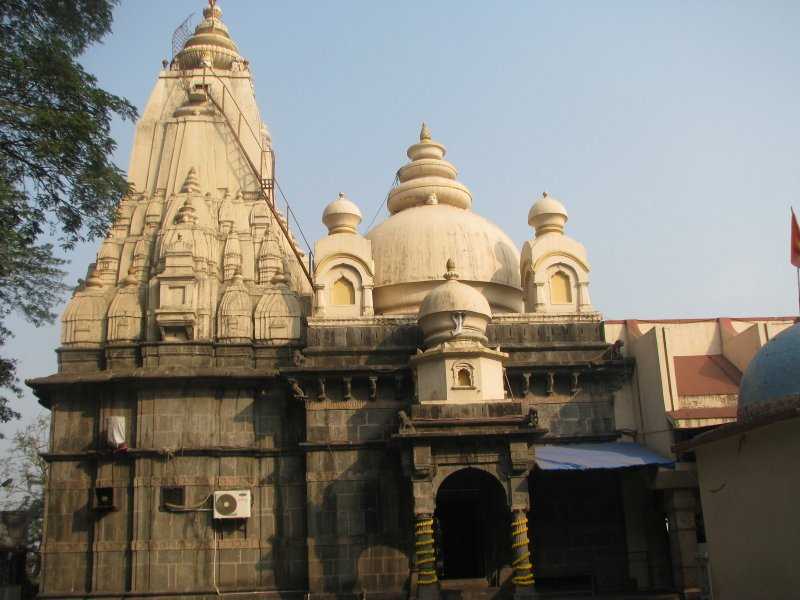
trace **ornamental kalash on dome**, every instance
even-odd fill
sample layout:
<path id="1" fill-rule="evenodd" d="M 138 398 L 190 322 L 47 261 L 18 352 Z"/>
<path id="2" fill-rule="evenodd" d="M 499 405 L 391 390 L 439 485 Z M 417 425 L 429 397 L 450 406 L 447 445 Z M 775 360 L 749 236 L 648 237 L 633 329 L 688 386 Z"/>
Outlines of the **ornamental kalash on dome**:
<path id="1" fill-rule="evenodd" d="M 519 313 L 523 306 L 519 266 L 519 253 L 514 243 L 499 227 L 472 211 L 473 198 L 469 189 L 457 179 L 458 172 L 455 166 L 445 159 L 446 149 L 443 144 L 433 139 L 429 127 L 423 124 L 418 143 L 411 145 L 406 152 L 410 160 L 396 172 L 399 184 L 389 192 L 387 202 L 390 217 L 372 229 L 365 237 L 371 241 L 375 268 L 374 304 L 376 314 L 416 314 L 424 297 L 440 283 L 442 266 L 450 258 L 458 259 L 461 283 L 473 287 L 485 297 L 494 313 Z"/>
<path id="2" fill-rule="evenodd" d="M 228 28 L 221 20 L 222 11 L 215 0 L 209 0 L 209 6 L 203 10 L 203 19 L 197 26 L 194 33 L 186 42 L 183 48 L 175 57 L 178 67 L 183 70 L 201 68 L 205 66 L 222 69 L 238 68 L 247 65 L 238 51 L 237 46 L 231 37 Z"/>
<path id="3" fill-rule="evenodd" d="M 487 346 L 486 329 L 493 315 L 488 301 L 477 289 L 460 282 L 453 259 L 448 259 L 443 281 L 423 299 L 418 315 L 418 322 L 423 333 L 426 350 L 420 352 L 409 361 L 416 374 L 417 396 L 421 404 L 434 403 L 464 404 L 505 400 L 502 361 L 509 355 Z"/>

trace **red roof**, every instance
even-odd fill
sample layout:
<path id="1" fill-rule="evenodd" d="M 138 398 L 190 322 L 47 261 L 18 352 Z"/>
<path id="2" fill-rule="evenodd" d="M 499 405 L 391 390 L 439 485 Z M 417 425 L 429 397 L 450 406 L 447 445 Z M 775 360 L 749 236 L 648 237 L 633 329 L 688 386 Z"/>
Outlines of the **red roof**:
<path id="1" fill-rule="evenodd" d="M 674 361 L 677 390 L 679 395 L 686 396 L 719 395 L 738 394 L 739 386 L 742 374 L 735 366 L 722 355 L 701 355 L 697 356 L 675 356 Z"/>
<path id="2" fill-rule="evenodd" d="M 672 411 L 668 411 L 667 414 L 670 418 L 677 420 L 694 419 L 713 419 L 730 418 L 735 419 L 737 416 L 737 406 L 726 406 L 724 407 L 685 408 Z"/>

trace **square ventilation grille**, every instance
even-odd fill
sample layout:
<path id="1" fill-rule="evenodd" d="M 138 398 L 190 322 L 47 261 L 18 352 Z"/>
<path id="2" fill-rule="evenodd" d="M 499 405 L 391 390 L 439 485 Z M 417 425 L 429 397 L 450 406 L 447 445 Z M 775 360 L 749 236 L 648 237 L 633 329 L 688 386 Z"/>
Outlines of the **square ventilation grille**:
<path id="1" fill-rule="evenodd" d="M 213 513 L 214 519 L 243 519 L 250 518 L 251 514 L 251 494 L 250 490 L 237 490 L 235 491 L 219 491 L 214 493 L 214 502 Z"/>

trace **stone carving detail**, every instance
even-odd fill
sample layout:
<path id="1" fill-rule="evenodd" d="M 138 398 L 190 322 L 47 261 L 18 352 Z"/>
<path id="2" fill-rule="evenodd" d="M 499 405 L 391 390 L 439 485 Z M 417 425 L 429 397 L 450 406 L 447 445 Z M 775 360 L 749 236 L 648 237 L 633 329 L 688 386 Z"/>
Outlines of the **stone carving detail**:
<path id="1" fill-rule="evenodd" d="M 326 377 L 318 377 L 317 380 L 318 387 L 317 400 L 321 402 L 328 401 L 329 399 L 326 392 Z"/>
<path id="2" fill-rule="evenodd" d="M 135 341 L 141 339 L 142 335 L 143 315 L 140 282 L 136 277 L 134 267 L 132 266 L 127 277 L 123 283 L 123 287 L 119 289 L 109 308 L 108 315 L 108 341 Z"/>
<path id="3" fill-rule="evenodd" d="M 464 320 L 465 316 L 464 312 L 455 312 L 450 315 L 454 325 L 454 329 L 450 332 L 453 337 L 460 335 L 463 330 Z"/>
<path id="4" fill-rule="evenodd" d="M 304 366 L 308 362 L 308 358 L 299 350 L 295 350 L 292 355 L 292 364 L 297 367 Z"/>
<path id="5" fill-rule="evenodd" d="M 547 372 L 547 378 L 546 393 L 548 396 L 555 394 L 555 373 L 551 371 Z"/>
<path id="6" fill-rule="evenodd" d="M 105 283 L 109 285 L 116 285 L 120 261 L 120 257 L 122 250 L 122 244 L 109 235 L 103 243 L 97 257 L 97 273 L 100 279 Z"/>
<path id="7" fill-rule="evenodd" d="M 269 232 L 264 239 L 260 246 L 258 256 L 258 280 L 261 285 L 265 285 L 269 284 L 278 272 L 282 271 L 282 265 L 281 254 L 274 228 L 270 228 Z"/>
<path id="8" fill-rule="evenodd" d="M 412 421 L 408 415 L 404 410 L 398 411 L 398 416 L 400 423 L 400 433 L 411 433 L 416 431 L 415 427 Z"/>
<path id="9" fill-rule="evenodd" d="M 96 270 L 92 266 L 92 271 L 82 289 L 78 289 L 68 304 L 62 316 L 62 332 L 61 341 L 63 345 L 68 346 L 99 345 L 105 341 L 106 315 L 108 304 L 107 291 L 104 284 L 97 275 Z"/>
<path id="10" fill-rule="evenodd" d="M 522 394 L 523 398 L 529 394 L 531 387 L 531 383 L 532 373 L 528 372 L 522 372 L 523 381 Z"/>
<path id="11" fill-rule="evenodd" d="M 272 279 L 272 283 L 258 303 L 254 314 L 255 326 L 255 339 L 263 341 L 267 341 L 274 344 L 284 344 L 299 340 L 302 336 L 302 310 L 299 299 L 288 287 L 281 267 L 278 265 L 278 271 Z"/>
<path id="12" fill-rule="evenodd" d="M 231 280 L 237 272 L 241 275 L 242 257 L 242 253 L 238 235 L 232 232 L 228 237 L 225 244 L 223 259 L 223 276 L 225 281 Z"/>
<path id="13" fill-rule="evenodd" d="M 301 386 L 298 380 L 293 378 L 287 380 L 289 384 L 291 392 L 295 400 L 306 400 L 307 396 Z"/>
<path id="14" fill-rule="evenodd" d="M 217 316 L 217 336 L 220 341 L 231 343 L 243 343 L 251 341 L 253 334 L 252 304 L 240 271 L 233 276 L 232 282 L 222 297 Z"/>
<path id="15" fill-rule="evenodd" d="M 580 378 L 580 371 L 573 371 L 571 374 L 571 378 L 570 393 L 573 395 L 577 394 L 580 390 L 579 380 Z"/>

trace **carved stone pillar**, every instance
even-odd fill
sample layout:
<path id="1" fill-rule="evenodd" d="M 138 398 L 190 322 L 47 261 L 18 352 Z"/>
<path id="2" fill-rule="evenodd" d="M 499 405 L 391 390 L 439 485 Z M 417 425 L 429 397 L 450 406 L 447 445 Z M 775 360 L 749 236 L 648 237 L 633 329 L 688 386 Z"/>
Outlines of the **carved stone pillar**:
<path id="1" fill-rule="evenodd" d="M 436 470 L 431 445 L 421 444 L 411 448 L 409 462 L 413 500 L 414 524 L 414 545 L 413 552 L 415 574 L 412 578 L 411 597 L 420 600 L 440 600 L 440 587 L 436 571 L 436 554 L 433 523 L 433 516 L 435 509 L 435 498 L 433 480 Z"/>
<path id="2" fill-rule="evenodd" d="M 373 285 L 363 285 L 363 316 L 374 316 L 373 293 Z"/>
<path id="3" fill-rule="evenodd" d="M 534 580 L 533 567 L 531 563 L 528 533 L 528 522 L 526 510 L 514 510 L 512 514 L 511 535 L 513 560 L 512 567 L 514 571 L 513 581 L 515 588 L 514 594 L 515 598 L 530 597 L 533 593 Z"/>
<path id="4" fill-rule="evenodd" d="M 589 291 L 589 281 L 578 282 L 578 312 L 587 312 L 593 309 L 590 298 Z"/>
<path id="5" fill-rule="evenodd" d="M 324 316 L 325 312 L 325 293 L 324 295 L 325 288 L 325 284 L 314 284 L 313 288 L 314 290 L 314 296 L 315 300 L 314 305 L 314 316 Z"/>
<path id="6" fill-rule="evenodd" d="M 433 525 L 434 521 L 432 513 L 423 513 L 415 515 L 415 552 L 414 557 L 417 574 L 417 597 L 421 600 L 432 600 L 439 597 L 439 585 L 436 570 L 436 556 Z"/>
<path id="7" fill-rule="evenodd" d="M 535 301 L 534 305 L 533 312 L 544 312 L 546 306 L 545 297 L 544 282 L 534 282 L 535 288 Z"/>

